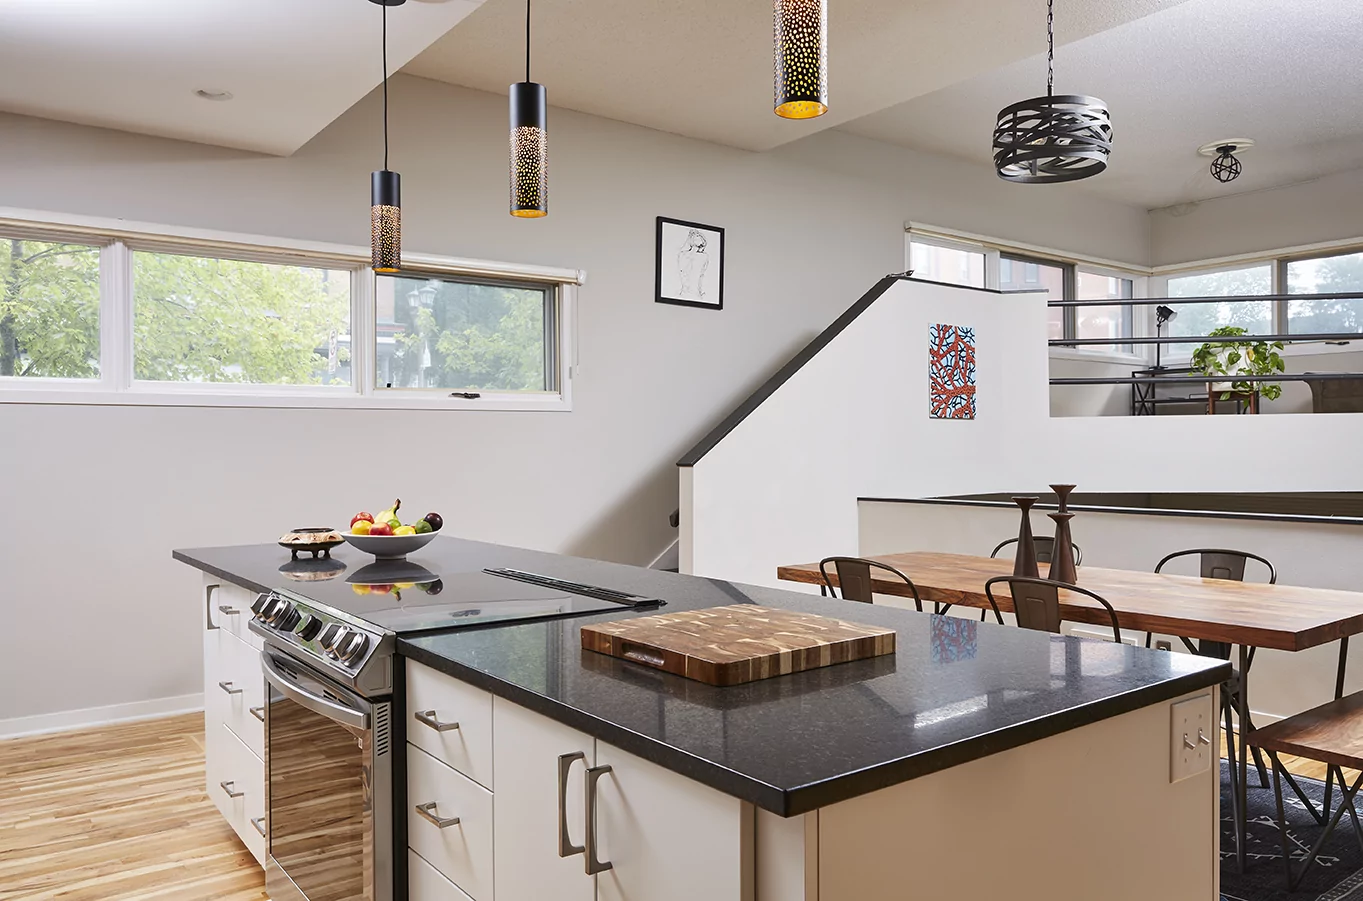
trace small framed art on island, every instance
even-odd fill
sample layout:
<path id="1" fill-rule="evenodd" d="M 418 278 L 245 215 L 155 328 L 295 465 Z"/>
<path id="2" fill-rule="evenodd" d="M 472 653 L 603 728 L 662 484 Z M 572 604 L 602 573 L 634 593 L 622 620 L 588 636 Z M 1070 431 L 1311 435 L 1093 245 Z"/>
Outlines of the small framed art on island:
<path id="1" fill-rule="evenodd" d="M 657 220 L 656 259 L 656 302 L 706 308 L 719 310 L 723 308 L 725 236 L 723 228 L 658 216 Z"/>

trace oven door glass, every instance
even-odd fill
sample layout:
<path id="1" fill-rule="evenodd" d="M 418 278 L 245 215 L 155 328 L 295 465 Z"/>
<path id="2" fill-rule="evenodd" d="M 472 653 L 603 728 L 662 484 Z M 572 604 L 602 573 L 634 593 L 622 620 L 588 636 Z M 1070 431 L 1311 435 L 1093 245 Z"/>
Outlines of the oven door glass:
<path id="1" fill-rule="evenodd" d="M 266 654 L 270 694 L 267 724 L 268 815 L 271 857 L 308 901 L 371 901 L 374 897 L 373 836 L 373 803 L 369 717 L 369 704 L 294 663 Z"/>

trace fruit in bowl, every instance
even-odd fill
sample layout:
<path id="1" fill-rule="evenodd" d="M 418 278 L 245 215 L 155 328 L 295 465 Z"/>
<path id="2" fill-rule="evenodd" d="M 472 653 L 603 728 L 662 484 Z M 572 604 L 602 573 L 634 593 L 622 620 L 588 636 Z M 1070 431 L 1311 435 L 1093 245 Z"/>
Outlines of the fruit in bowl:
<path id="1" fill-rule="evenodd" d="M 443 518 L 437 513 L 432 512 L 416 522 L 403 523 L 399 517 L 402 501 L 398 498 L 391 506 L 372 516 L 363 510 L 351 518 L 350 531 L 341 536 L 348 542 L 363 551 L 374 555 L 379 559 L 399 559 L 429 543 L 443 525 Z"/>

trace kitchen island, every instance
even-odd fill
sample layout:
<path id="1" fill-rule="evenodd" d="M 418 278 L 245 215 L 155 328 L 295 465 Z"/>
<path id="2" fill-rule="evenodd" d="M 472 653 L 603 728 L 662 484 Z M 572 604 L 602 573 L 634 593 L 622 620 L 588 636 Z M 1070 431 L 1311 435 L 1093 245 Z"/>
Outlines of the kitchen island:
<path id="1" fill-rule="evenodd" d="M 442 537 L 410 559 L 442 577 L 445 592 L 458 593 L 462 575 L 506 566 L 663 599 L 666 612 L 748 602 L 896 629 L 897 653 L 721 689 L 581 649 L 581 625 L 658 612 L 630 610 L 397 636 L 396 649 L 406 678 L 393 709 L 405 711 L 407 837 L 410 898 L 539 899 L 666 901 L 697 898 L 772 901 L 927 898 L 1145 899 L 1215 899 L 1218 879 L 1217 685 L 1230 674 L 1224 662 L 795 593 Z M 176 558 L 240 589 L 323 596 L 336 586 L 287 581 L 278 570 L 288 552 L 266 545 L 176 552 Z M 1175 719 L 1205 723 L 1207 739 L 1187 771 L 1174 772 L 1181 737 Z M 369 560 L 346 547 L 333 553 L 353 571 Z M 435 818 L 413 812 L 434 800 Z"/>

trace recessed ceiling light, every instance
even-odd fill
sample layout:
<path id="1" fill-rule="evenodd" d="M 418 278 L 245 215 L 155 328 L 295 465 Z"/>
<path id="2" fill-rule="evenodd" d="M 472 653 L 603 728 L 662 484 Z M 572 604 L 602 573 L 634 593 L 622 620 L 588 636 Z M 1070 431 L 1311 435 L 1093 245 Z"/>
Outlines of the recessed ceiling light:
<path id="1" fill-rule="evenodd" d="M 214 101 L 227 101 L 233 99 L 233 95 L 230 91 L 209 89 L 196 89 L 193 94 L 202 99 Z"/>

